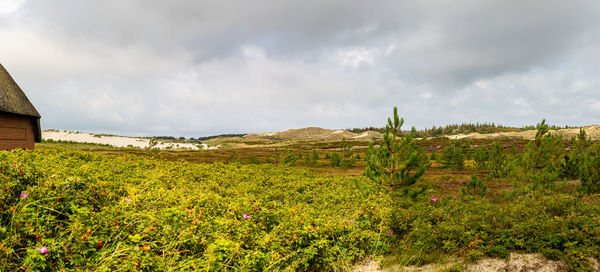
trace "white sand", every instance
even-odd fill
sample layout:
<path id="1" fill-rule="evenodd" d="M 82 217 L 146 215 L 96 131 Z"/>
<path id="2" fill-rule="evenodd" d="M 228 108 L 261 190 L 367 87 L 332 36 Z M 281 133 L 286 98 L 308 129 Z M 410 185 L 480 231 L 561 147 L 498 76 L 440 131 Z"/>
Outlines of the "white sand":
<path id="1" fill-rule="evenodd" d="M 50 131 L 42 131 L 42 139 L 46 140 L 50 139 L 56 141 L 69 141 L 83 143 L 108 144 L 115 147 L 129 147 L 144 148 L 149 147 L 149 140 L 150 139 L 118 136 L 103 136 L 77 132 L 67 131 L 56 131 L 54 130 Z M 156 145 L 155 148 L 164 149 L 188 149 L 192 150 L 207 149 L 215 149 L 219 147 L 209 146 L 205 144 L 177 143 L 162 142 L 158 140 L 159 144 Z"/>
<path id="2" fill-rule="evenodd" d="M 369 137 L 369 132 L 367 131 L 365 132 L 364 132 L 359 135 L 353 137 L 351 137 L 355 139 Z"/>
<path id="3" fill-rule="evenodd" d="M 394 266 L 387 269 L 380 268 L 379 262 L 372 260 L 367 260 L 363 263 L 355 267 L 354 272 L 360 272 L 367 271 L 372 272 L 395 271 L 407 271 L 424 272 L 443 271 L 457 264 L 462 264 L 465 272 L 484 272 L 507 271 L 535 271 L 544 272 L 567 271 L 567 268 L 563 260 L 555 261 L 547 259 L 540 254 L 528 254 L 510 253 L 510 257 L 506 259 L 492 258 L 484 258 L 472 263 L 465 262 L 457 258 L 450 258 L 447 260 L 440 260 L 440 263 L 427 264 L 422 266 L 404 266 L 400 264 Z M 595 258 L 590 258 L 594 271 L 600 271 L 600 264 Z"/>
<path id="4" fill-rule="evenodd" d="M 489 139 L 493 138 L 514 137 L 526 139 L 530 140 L 535 138 L 537 130 L 526 130 L 528 131 L 508 132 L 501 132 L 485 134 L 475 133 L 464 134 L 448 135 L 447 137 L 454 140 L 459 139 L 467 138 L 474 139 Z M 569 129 L 550 130 L 548 134 L 564 136 L 562 138 L 568 139 L 574 137 L 576 137 L 579 133 L 580 128 L 567 128 Z M 600 140 L 600 125 L 592 125 L 583 127 L 586 132 L 587 136 L 594 140 Z"/>

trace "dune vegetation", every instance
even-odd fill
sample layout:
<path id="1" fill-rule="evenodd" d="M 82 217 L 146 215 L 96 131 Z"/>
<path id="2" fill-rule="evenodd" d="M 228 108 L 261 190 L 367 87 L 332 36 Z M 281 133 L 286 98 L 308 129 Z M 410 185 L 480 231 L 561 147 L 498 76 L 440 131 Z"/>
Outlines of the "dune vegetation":
<path id="1" fill-rule="evenodd" d="M 382 253 L 388 250 L 391 238 L 389 222 L 389 197 L 379 188 L 364 178 L 346 178 L 318 175 L 309 171 L 285 166 L 228 164 L 201 164 L 178 161 L 173 162 L 146 157 L 131 157 L 48 150 L 40 153 L 24 151 L 0 152 L 0 168 L 4 191 L 1 200 L 2 226 L 0 230 L 1 270 L 59 270 L 66 269 L 108 271 L 137 269 L 150 271 L 181 270 L 239 270 L 244 271 L 317 269 L 324 271 L 348 268 L 354 262 L 376 252 Z"/>
<path id="2" fill-rule="evenodd" d="M 65 271 L 82 270 L 105 271 L 351 271 L 356 264 L 366 259 L 379 260 L 386 267 L 435 263 L 450 256 L 462 260 L 452 264 L 447 271 L 461 271 L 466 263 L 487 257 L 506 258 L 511 252 L 540 253 L 548 259 L 563 261 L 568 271 L 593 271 L 593 261 L 600 258 L 600 144 L 589 139 L 583 130 L 578 137 L 568 139 L 549 133 L 550 127 L 541 121 L 534 140 L 512 139 L 449 140 L 444 138 L 417 140 L 414 133 L 402 132 L 402 120 L 395 111 L 381 141 L 300 141 L 249 147 L 198 151 L 146 150 L 48 142 L 37 145 L 34 151 L 0 151 L 0 271 Z"/>

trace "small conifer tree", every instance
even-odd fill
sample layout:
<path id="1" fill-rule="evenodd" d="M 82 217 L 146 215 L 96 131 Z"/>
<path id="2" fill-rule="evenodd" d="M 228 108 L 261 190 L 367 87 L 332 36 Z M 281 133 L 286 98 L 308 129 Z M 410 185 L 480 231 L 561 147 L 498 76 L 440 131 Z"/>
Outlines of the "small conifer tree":
<path id="1" fill-rule="evenodd" d="M 587 136 L 587 135 L 586 131 L 582 128 L 580 128 L 580 131 L 576 139 L 574 147 L 576 152 L 581 153 L 588 149 L 587 148 L 591 146 L 591 138 Z"/>
<path id="2" fill-rule="evenodd" d="M 573 154 L 565 154 L 563 159 L 565 160 L 559 165 L 559 177 L 563 179 L 577 179 L 579 176 L 580 168 L 578 163 L 584 157 L 571 153 Z"/>
<path id="3" fill-rule="evenodd" d="M 582 166 L 580 170 L 581 190 L 587 193 L 593 194 L 594 193 L 600 193 L 600 144 L 597 143 L 588 148 L 588 149 L 583 155 L 583 162 Z"/>
<path id="4" fill-rule="evenodd" d="M 470 180 L 462 189 L 463 196 L 464 195 L 476 195 L 483 196 L 485 195 L 487 191 L 487 187 L 484 183 L 482 179 L 475 175 L 473 175 Z"/>
<path id="5" fill-rule="evenodd" d="M 544 118 L 541 123 L 537 124 L 537 132 L 535 138 L 527 144 L 524 158 L 527 169 L 535 171 L 546 170 L 553 170 L 547 168 L 555 168 L 562 154 L 562 146 L 561 144 L 562 138 L 554 136 L 549 134 L 549 127 L 545 122 Z"/>
<path id="6" fill-rule="evenodd" d="M 449 168 L 453 170 L 463 170 L 465 165 L 464 163 L 465 159 L 465 155 L 463 149 L 461 145 L 458 141 L 456 141 L 446 147 L 443 152 L 441 157 L 442 163 L 445 168 Z"/>
<path id="7" fill-rule="evenodd" d="M 347 142 L 343 138 L 342 142 L 340 167 L 341 166 L 345 168 L 351 167 L 355 162 L 356 162 L 357 158 L 354 153 L 356 152 L 352 149 L 352 145 Z"/>
<path id="8" fill-rule="evenodd" d="M 149 140 L 148 147 L 145 148 L 146 152 L 152 156 L 153 157 L 160 157 L 162 153 L 160 149 L 156 146 L 160 143 L 159 142 L 155 137 L 153 137 Z"/>
<path id="9" fill-rule="evenodd" d="M 570 148 L 569 154 L 564 154 L 563 161 L 560 165 L 560 170 L 559 177 L 566 179 L 575 179 L 579 178 L 580 173 L 584 163 L 584 156 L 586 152 L 591 145 L 591 138 L 588 137 L 586 131 L 581 127 L 579 134 L 571 139 Z"/>
<path id="10" fill-rule="evenodd" d="M 415 183 L 425 172 L 429 166 L 429 160 L 426 152 L 419 147 L 414 137 L 416 131 L 414 126 L 409 134 L 403 135 L 401 129 L 405 119 L 398 117 L 397 107 L 394 107 L 392 118 L 388 118 L 388 122 L 383 138 L 383 143 L 376 147 L 371 143 L 367 152 L 367 165 L 365 174 L 373 180 L 383 185 L 392 187 L 401 186 L 409 186 Z"/>
<path id="11" fill-rule="evenodd" d="M 333 167 L 339 167 L 341 166 L 342 158 L 341 154 L 336 152 L 329 154 L 330 165 Z"/>
<path id="12" fill-rule="evenodd" d="M 476 149 L 474 153 L 474 164 L 476 169 L 479 170 L 487 170 L 489 169 L 490 159 L 490 151 L 487 145 L 485 145 Z"/>
<path id="13" fill-rule="evenodd" d="M 540 123 L 536 125 L 537 131 L 535 138 L 527 144 L 523 158 L 523 162 L 529 179 L 533 182 L 534 186 L 543 186 L 544 188 L 553 189 L 555 186 L 555 182 L 559 177 L 559 163 L 563 158 L 564 148 L 562 144 L 562 137 L 553 136 L 549 134 L 549 126 L 546 124 L 545 119 Z"/>
<path id="14" fill-rule="evenodd" d="M 310 153 L 304 154 L 303 158 L 304 158 L 306 165 L 313 166 L 317 166 L 319 158 L 318 152 L 315 150 L 313 150 L 312 153 Z"/>
<path id="15" fill-rule="evenodd" d="M 507 176 L 512 172 L 515 167 L 515 161 L 510 159 L 509 155 L 504 153 L 504 147 L 497 143 L 493 143 L 490 152 L 489 156 L 490 160 L 488 166 L 490 171 L 489 175 L 494 178 L 503 178 Z M 515 155 L 514 154 L 513 159 Z"/>

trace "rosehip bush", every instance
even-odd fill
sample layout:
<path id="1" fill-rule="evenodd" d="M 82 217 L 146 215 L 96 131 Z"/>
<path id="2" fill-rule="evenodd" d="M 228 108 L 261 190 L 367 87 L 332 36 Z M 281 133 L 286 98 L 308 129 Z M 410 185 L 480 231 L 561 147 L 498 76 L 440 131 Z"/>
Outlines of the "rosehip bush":
<path id="1" fill-rule="evenodd" d="M 55 149 L 45 149 L 41 151 L 0 151 L 0 271 L 45 271 L 68 270 L 107 271 L 123 270 L 164 271 L 169 270 L 200 271 L 274 271 L 303 270 L 336 271 L 349 269 L 353 263 L 372 255 L 388 251 L 390 238 L 388 224 L 389 196 L 366 177 L 350 178 L 325 176 L 288 166 L 224 164 L 199 164 L 180 161 L 175 162 L 140 156 L 102 155 Z"/>

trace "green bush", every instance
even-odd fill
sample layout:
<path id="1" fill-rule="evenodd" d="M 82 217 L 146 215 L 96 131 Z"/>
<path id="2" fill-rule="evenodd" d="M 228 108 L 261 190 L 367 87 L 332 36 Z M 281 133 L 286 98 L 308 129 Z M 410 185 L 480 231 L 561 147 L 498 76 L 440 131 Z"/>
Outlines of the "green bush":
<path id="1" fill-rule="evenodd" d="M 237 152 L 235 152 L 231 154 L 225 159 L 225 163 L 237 163 L 241 162 L 241 157 L 239 153 Z"/>
<path id="2" fill-rule="evenodd" d="M 580 167 L 578 158 L 572 158 L 570 154 L 565 154 L 563 158 L 563 162 L 560 163 L 559 168 L 559 177 L 563 179 L 575 179 L 579 178 L 580 174 Z"/>
<path id="3" fill-rule="evenodd" d="M 344 140 L 343 139 L 342 144 L 341 158 L 340 165 L 341 167 L 348 168 L 352 166 L 357 160 L 359 155 L 355 155 L 355 153 L 350 144 Z"/>
<path id="4" fill-rule="evenodd" d="M 290 166 L 294 166 L 296 163 L 296 162 L 298 159 L 297 155 L 295 154 L 291 151 L 287 149 L 285 151 L 285 156 L 283 160 L 283 163 Z"/>
<path id="5" fill-rule="evenodd" d="M 342 160 L 342 156 L 341 154 L 336 152 L 337 153 L 331 153 L 327 155 L 329 155 L 330 165 L 333 167 L 340 167 L 341 165 Z"/>
<path id="6" fill-rule="evenodd" d="M 580 171 L 581 187 L 580 187 L 583 192 L 592 194 L 595 193 L 600 193 L 600 144 L 596 143 L 589 148 L 582 156 L 582 165 Z"/>
<path id="7" fill-rule="evenodd" d="M 504 153 L 504 147 L 497 143 L 494 143 L 491 148 L 490 153 L 490 159 L 488 167 L 489 167 L 490 173 L 489 175 L 494 178 L 503 178 L 508 176 L 515 169 L 517 162 L 514 158 Z"/>
<path id="8" fill-rule="evenodd" d="M 344 140 L 342 140 L 341 147 L 339 152 L 327 153 L 325 159 L 329 160 L 332 167 L 339 167 L 348 168 L 352 166 L 357 160 L 360 156 L 353 154 L 356 153 L 352 150 L 352 146 Z M 317 153 L 313 153 L 313 155 L 315 154 Z"/>
<path id="9" fill-rule="evenodd" d="M 558 259 L 563 258 L 572 271 L 580 271 L 589 266 L 589 257 L 600 255 L 600 227 L 597 223 L 600 218 L 600 205 L 583 201 L 576 196 L 548 191 L 544 193 L 518 195 L 510 200 L 505 201 L 498 199 L 491 201 L 481 198 L 437 198 L 435 202 L 428 196 L 422 196 L 413 201 L 409 199 L 401 200 L 402 204 L 392 211 L 392 231 L 401 238 L 394 247 L 395 258 L 402 260 L 409 264 L 421 264 L 437 261 L 428 256 L 453 255 L 458 254 L 469 259 L 477 259 L 485 256 L 498 257 L 507 257 L 510 252 L 540 252 L 549 258 Z"/>
<path id="10" fill-rule="evenodd" d="M 473 175 L 470 181 L 466 183 L 462 190 L 463 195 L 472 195 L 483 196 L 485 195 L 487 191 L 487 187 L 484 183 L 482 179 L 475 175 Z"/>
<path id="11" fill-rule="evenodd" d="M 581 168 L 584 167 L 584 158 L 585 154 L 588 150 L 592 144 L 591 139 L 587 136 L 586 131 L 582 128 L 580 128 L 580 131 L 577 137 L 571 138 L 570 145 L 570 152 L 564 155 L 563 162 L 560 163 L 559 168 L 559 177 L 563 179 L 578 179 L 581 174 Z"/>
<path id="12" fill-rule="evenodd" d="M 448 168 L 454 170 L 463 170 L 465 166 L 464 162 L 465 160 L 465 154 L 462 146 L 459 141 L 454 141 L 444 149 L 441 156 L 441 160 L 443 167 Z"/>
<path id="13" fill-rule="evenodd" d="M 488 170 L 489 168 L 491 155 L 490 157 L 490 151 L 488 147 L 484 145 L 476 149 L 474 153 L 474 165 L 477 170 Z"/>
<path id="14" fill-rule="evenodd" d="M 251 164 L 260 164 L 261 162 L 259 158 L 255 155 L 252 155 L 248 156 L 248 163 Z"/>
<path id="15" fill-rule="evenodd" d="M 561 137 L 554 136 L 549 134 L 549 128 L 544 119 L 541 123 L 537 124 L 537 132 L 535 138 L 526 145 L 525 151 L 523 156 L 525 167 L 529 172 L 534 175 L 538 172 L 543 172 L 548 173 L 558 171 L 558 166 L 563 156 L 564 150 Z"/>
<path id="16" fill-rule="evenodd" d="M 308 153 L 303 156 L 303 157 L 305 161 L 306 165 L 313 166 L 317 166 L 318 164 L 319 159 L 319 155 L 317 151 L 315 150 L 314 150 L 310 153 Z"/>

